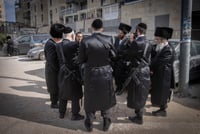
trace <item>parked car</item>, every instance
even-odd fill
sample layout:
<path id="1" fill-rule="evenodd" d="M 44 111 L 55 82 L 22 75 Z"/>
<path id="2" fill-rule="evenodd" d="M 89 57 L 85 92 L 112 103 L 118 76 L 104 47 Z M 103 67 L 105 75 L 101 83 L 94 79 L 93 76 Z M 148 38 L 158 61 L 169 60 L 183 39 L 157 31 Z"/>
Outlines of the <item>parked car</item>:
<path id="1" fill-rule="evenodd" d="M 37 46 L 39 47 L 35 47 L 29 50 L 27 53 L 28 58 L 32 59 L 33 60 L 45 60 L 44 50 L 44 46 Z"/>
<path id="2" fill-rule="evenodd" d="M 15 39 L 14 40 L 14 55 L 24 54 L 28 54 L 26 53 L 32 48 L 37 47 L 35 46 L 40 46 L 42 45 L 42 41 L 48 39 L 46 38 L 50 38 L 50 35 L 46 34 L 36 34 L 32 35 L 22 35 L 18 37 Z"/>
<path id="3" fill-rule="evenodd" d="M 189 78 L 190 82 L 192 80 L 199 79 L 200 77 L 200 41 L 194 40 L 191 41 L 190 56 L 190 65 L 189 74 Z M 182 43 L 178 40 L 170 39 L 169 41 L 174 48 L 175 50 L 175 60 L 173 66 L 173 83 L 176 87 L 179 81 L 179 64 L 180 60 L 179 62 L 180 52 L 180 43 Z"/>
<path id="4" fill-rule="evenodd" d="M 45 60 L 44 49 L 44 47 L 46 43 L 48 40 L 47 38 L 46 40 L 42 41 L 42 45 L 34 47 L 35 48 L 30 49 L 27 53 L 28 58 L 29 58 L 33 60 Z"/>

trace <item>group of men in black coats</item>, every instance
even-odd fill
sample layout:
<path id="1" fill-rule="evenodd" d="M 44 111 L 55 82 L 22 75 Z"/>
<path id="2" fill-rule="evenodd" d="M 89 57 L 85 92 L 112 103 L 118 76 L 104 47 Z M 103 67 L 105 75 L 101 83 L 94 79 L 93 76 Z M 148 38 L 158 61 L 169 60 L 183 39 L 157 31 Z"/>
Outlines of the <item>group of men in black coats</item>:
<path id="1" fill-rule="evenodd" d="M 84 108 L 86 116 L 84 124 L 86 128 L 90 133 L 93 129 L 93 121 L 95 118 L 95 112 L 100 111 L 103 118 L 103 130 L 107 131 L 111 125 L 110 110 L 116 103 L 116 95 L 120 95 L 125 90 L 127 90 L 127 106 L 130 108 L 135 109 L 135 116 L 127 117 L 133 122 L 139 124 L 143 124 L 143 118 L 144 108 L 149 92 L 151 95 L 151 99 L 152 105 L 160 107 L 160 109 L 152 112 L 152 115 L 157 116 L 167 116 L 166 108 L 170 92 L 170 87 L 173 59 L 173 48 L 169 45 L 168 40 L 172 35 L 173 29 L 166 27 L 160 27 L 156 28 L 155 33 L 156 44 L 154 45 L 150 44 L 145 35 L 148 26 L 144 23 L 140 23 L 137 25 L 135 33 L 132 33 L 132 37 L 129 38 L 125 35 L 130 32 L 132 26 L 122 23 L 119 26 L 120 33 L 114 44 L 112 37 L 103 34 L 103 23 L 101 19 L 96 19 L 91 23 L 92 31 L 92 35 L 82 40 L 80 44 L 75 41 L 63 39 L 63 33 L 68 34 L 72 32 L 72 28 L 67 28 L 61 24 L 54 24 L 51 26 L 50 33 L 52 37 L 45 45 L 46 67 L 46 81 L 48 90 L 50 94 L 51 103 L 51 107 L 55 108 L 59 107 L 60 118 L 64 118 L 66 107 L 68 100 L 72 100 L 72 120 L 79 120 L 84 119 L 84 116 L 79 114 L 80 110 L 79 100 L 84 96 Z M 84 64 L 84 72 L 82 77 L 80 74 L 80 66 Z M 115 80 L 116 89 L 114 89 L 113 82 L 114 78 Z M 84 93 L 82 89 L 82 83 L 84 86 Z"/>
<path id="2" fill-rule="evenodd" d="M 74 35 L 73 30 L 69 27 L 65 27 L 64 25 L 56 23 L 52 25 L 50 30 L 50 34 L 52 38 L 48 40 L 45 46 L 44 50 L 46 59 L 45 74 L 47 88 L 50 94 L 51 106 L 51 108 L 59 108 L 59 117 L 63 119 L 66 111 L 67 103 L 69 100 L 72 101 L 72 115 L 71 119 L 74 120 L 79 120 L 84 119 L 84 116 L 79 114 L 80 110 L 80 106 L 79 101 L 82 97 L 83 96 L 82 87 L 82 83 L 78 80 L 81 79 L 80 74 L 79 66 L 74 62 L 73 58 L 77 55 L 77 51 L 79 46 L 77 42 L 75 41 L 74 40 Z M 66 38 L 62 38 L 65 34 Z"/>

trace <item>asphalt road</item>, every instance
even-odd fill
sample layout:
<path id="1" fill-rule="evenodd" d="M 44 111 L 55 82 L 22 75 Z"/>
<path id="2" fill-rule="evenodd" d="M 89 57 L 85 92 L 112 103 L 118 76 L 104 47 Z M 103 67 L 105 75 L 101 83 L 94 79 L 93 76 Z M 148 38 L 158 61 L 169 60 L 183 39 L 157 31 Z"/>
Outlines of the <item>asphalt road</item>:
<path id="1" fill-rule="evenodd" d="M 44 76 L 44 66 L 45 61 L 32 61 L 23 56 L 16 56 L 12 57 L 0 57 L 0 134 L 57 134 L 80 133 L 87 133 L 87 132 L 84 126 L 84 121 L 70 121 L 71 111 L 71 104 L 68 105 L 67 113 L 64 119 L 59 119 L 58 109 L 51 109 L 50 106 L 49 95 L 47 91 Z M 127 119 L 127 116 L 134 115 L 134 110 L 127 108 L 126 103 L 126 93 L 120 96 L 117 96 L 117 105 L 112 110 L 112 125 L 107 133 L 120 134 L 162 134 L 200 134 L 200 100 L 198 96 L 198 90 L 193 90 L 194 88 L 199 87 L 199 83 L 195 83 L 195 86 L 190 89 L 192 94 L 191 97 L 180 98 L 175 96 L 173 101 L 169 102 L 168 113 L 168 117 L 153 117 L 150 113 L 158 108 L 152 107 L 148 99 L 145 109 L 144 120 L 144 125 L 138 125 L 134 124 Z M 97 112 L 96 119 L 94 123 L 94 129 L 93 133 L 106 133 L 102 131 L 102 119 L 99 112 Z M 83 106 L 80 114 L 84 114 Z"/>

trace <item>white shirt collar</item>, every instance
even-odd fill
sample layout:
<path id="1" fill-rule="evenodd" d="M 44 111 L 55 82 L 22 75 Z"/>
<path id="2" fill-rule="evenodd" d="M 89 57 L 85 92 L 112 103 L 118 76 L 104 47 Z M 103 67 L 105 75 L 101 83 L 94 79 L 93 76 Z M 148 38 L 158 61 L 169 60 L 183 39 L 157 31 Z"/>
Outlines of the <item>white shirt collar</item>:
<path id="1" fill-rule="evenodd" d="M 136 40 L 140 37 L 146 36 L 143 34 L 139 35 L 138 35 L 135 40 Z"/>
<path id="2" fill-rule="evenodd" d="M 161 51 L 164 47 L 168 45 L 168 42 L 164 43 L 163 43 L 156 46 L 156 51 Z"/>

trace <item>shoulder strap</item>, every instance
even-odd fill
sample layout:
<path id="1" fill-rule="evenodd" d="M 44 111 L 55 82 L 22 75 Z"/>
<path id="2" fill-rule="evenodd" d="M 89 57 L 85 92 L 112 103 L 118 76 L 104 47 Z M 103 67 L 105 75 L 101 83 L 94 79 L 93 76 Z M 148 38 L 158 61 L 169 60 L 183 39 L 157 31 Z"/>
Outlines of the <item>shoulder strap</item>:
<path id="1" fill-rule="evenodd" d="M 66 62 L 63 50 L 63 42 L 62 42 L 59 47 L 61 55 L 61 57 L 63 61 L 63 63 L 67 63 Z"/>
<path id="2" fill-rule="evenodd" d="M 110 49 L 110 45 L 106 42 L 105 41 L 100 39 L 99 37 L 95 36 L 94 36 L 97 40 L 101 42 L 106 49 Z"/>
<path id="3" fill-rule="evenodd" d="M 145 57 L 149 46 L 149 42 L 150 41 L 146 40 L 146 43 L 143 55 Z"/>

